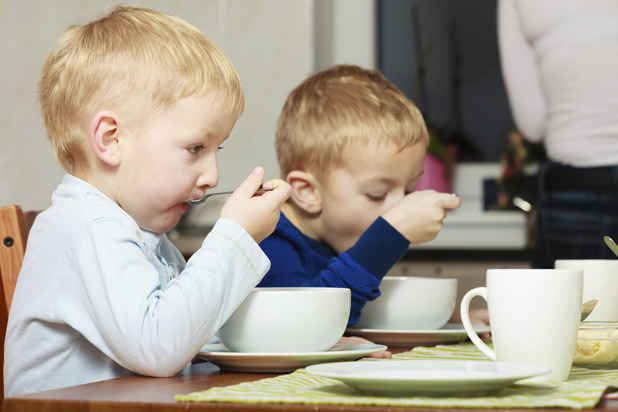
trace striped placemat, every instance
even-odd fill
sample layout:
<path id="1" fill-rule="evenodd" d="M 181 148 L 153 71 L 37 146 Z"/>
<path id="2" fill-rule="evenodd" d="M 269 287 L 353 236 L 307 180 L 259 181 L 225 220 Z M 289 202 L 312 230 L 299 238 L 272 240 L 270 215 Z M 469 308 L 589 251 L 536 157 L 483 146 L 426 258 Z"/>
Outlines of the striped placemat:
<path id="1" fill-rule="evenodd" d="M 493 396 L 465 397 L 386 397 L 363 395 L 337 380 L 311 375 L 301 368 L 290 374 L 224 387 L 216 387 L 205 391 L 176 396 L 177 401 L 212 402 L 309 404 L 363 405 L 392 406 L 482 408 L 524 408 L 557 407 L 575 409 L 586 409 L 594 407 L 608 387 L 618 386 L 618 371 L 592 370 L 573 367 L 569 379 L 565 382 L 513 384 Z M 485 356 L 470 342 L 453 345 L 443 345 L 435 347 L 417 347 L 410 351 L 395 355 L 393 359 L 414 359 L 487 360 Z M 388 360 L 363 359 L 369 361 L 390 361 Z"/>

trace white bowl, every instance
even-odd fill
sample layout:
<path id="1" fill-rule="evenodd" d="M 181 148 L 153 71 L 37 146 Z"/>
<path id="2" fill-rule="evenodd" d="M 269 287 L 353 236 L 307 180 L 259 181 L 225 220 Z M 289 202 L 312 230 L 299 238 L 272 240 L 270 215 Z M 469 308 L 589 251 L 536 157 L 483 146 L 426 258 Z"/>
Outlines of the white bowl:
<path id="1" fill-rule="evenodd" d="M 349 318 L 351 297 L 350 290 L 346 288 L 324 288 L 290 287 L 288 288 L 255 288 L 220 329 L 217 334 L 222 344 L 232 351 L 241 352 L 266 353 L 318 352 L 327 350 L 337 343 L 344 333 Z"/>
<path id="2" fill-rule="evenodd" d="M 362 310 L 360 320 L 353 326 L 356 328 L 398 330 L 437 330 L 444 326 L 453 314 L 455 308 L 457 295 L 457 279 L 451 278 L 438 278 L 407 276 L 388 276 L 383 278 L 380 284 L 381 295 L 375 300 L 368 302 Z"/>

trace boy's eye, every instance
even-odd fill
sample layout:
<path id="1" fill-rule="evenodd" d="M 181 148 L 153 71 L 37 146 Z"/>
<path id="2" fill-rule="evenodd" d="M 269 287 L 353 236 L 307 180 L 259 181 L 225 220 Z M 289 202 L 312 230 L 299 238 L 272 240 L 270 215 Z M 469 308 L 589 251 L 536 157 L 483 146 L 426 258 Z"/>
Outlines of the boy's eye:
<path id="1" fill-rule="evenodd" d="M 386 198 L 386 194 L 379 194 L 367 193 L 366 196 L 369 200 L 374 201 L 381 201 L 385 199 Z"/>
<path id="2" fill-rule="evenodd" d="M 202 145 L 195 145 L 194 146 L 190 146 L 186 149 L 192 154 L 197 154 L 205 147 Z"/>

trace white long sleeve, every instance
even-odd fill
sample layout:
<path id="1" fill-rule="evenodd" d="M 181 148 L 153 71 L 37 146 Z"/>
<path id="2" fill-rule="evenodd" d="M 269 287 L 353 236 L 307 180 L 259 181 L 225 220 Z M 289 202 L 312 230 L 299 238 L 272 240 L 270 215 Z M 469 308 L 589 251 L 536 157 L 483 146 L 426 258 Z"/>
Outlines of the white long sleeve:
<path id="1" fill-rule="evenodd" d="M 268 270 L 270 263 L 259 247 L 243 228 L 231 220 L 219 220 L 201 247 L 187 263 L 166 236 L 142 231 L 122 209 L 87 183 L 68 175 L 54 194 L 52 207 L 38 216 L 31 231 L 11 310 L 5 348 L 5 395 L 12 395 L 68 386 L 117 377 L 134 373 L 152 376 L 171 376 L 187 365 L 199 350 L 216 332 Z"/>
<path id="2" fill-rule="evenodd" d="M 548 156 L 552 160 L 578 167 L 588 167 L 618 164 L 618 37 L 618 2 L 610 0 L 498 0 L 498 34 L 502 71 L 514 120 L 519 130 L 531 141 L 544 143 Z"/>

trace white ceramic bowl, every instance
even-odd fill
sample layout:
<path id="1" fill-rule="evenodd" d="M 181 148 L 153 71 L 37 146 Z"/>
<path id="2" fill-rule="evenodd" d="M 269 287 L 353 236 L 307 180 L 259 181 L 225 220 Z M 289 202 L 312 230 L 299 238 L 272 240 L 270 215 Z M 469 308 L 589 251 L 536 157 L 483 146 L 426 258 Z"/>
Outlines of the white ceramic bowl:
<path id="1" fill-rule="evenodd" d="M 356 328 L 398 330 L 436 330 L 444 326 L 453 314 L 455 308 L 457 295 L 457 279 L 451 278 L 439 278 L 408 276 L 387 276 L 382 279 L 380 286 L 381 295 L 375 300 L 368 302 L 362 310 L 360 320 L 353 326 Z"/>
<path id="2" fill-rule="evenodd" d="M 350 290 L 346 288 L 326 288 L 291 287 L 287 288 L 255 288 L 220 329 L 216 335 L 230 351 L 242 352 L 267 353 L 317 352 L 327 350 L 334 346 L 343 335 L 349 318 L 351 297 Z"/>

